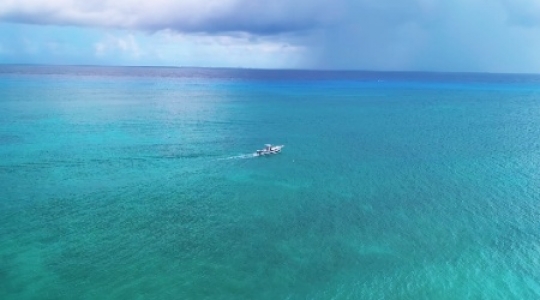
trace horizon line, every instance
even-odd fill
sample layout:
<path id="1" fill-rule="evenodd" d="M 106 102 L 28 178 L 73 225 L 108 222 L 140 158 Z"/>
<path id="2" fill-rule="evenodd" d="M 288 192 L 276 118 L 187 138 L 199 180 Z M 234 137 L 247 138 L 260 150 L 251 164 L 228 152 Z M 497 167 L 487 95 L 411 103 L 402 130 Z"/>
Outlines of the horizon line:
<path id="1" fill-rule="evenodd" d="M 249 67 L 223 67 L 199 66 L 149 65 L 122 65 L 78 64 L 57 64 L 35 63 L 0 63 L 0 67 L 7 66 L 49 67 L 81 67 L 124 68 L 158 68 L 181 69 L 204 69 L 227 70 L 238 70 L 261 71 L 293 71 L 328 72 L 353 72 L 376 73 L 423 73 L 446 74 L 481 74 L 504 75 L 540 75 L 540 73 L 501 72 L 477 71 L 446 71 L 424 70 L 375 70 L 363 69 L 319 68 L 271 68 Z"/>

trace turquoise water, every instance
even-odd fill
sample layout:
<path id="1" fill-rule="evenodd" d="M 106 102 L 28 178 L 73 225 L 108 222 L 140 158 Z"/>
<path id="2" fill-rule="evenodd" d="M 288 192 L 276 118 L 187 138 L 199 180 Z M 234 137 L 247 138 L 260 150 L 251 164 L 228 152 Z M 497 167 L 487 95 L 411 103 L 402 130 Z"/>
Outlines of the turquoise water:
<path id="1" fill-rule="evenodd" d="M 526 75 L 275 71 L 200 69 L 1 66 L 0 75 L 0 299 L 537 299 L 540 295 L 540 76 Z M 282 154 L 270 157 L 252 157 L 253 152 L 265 143 L 286 144 Z"/>

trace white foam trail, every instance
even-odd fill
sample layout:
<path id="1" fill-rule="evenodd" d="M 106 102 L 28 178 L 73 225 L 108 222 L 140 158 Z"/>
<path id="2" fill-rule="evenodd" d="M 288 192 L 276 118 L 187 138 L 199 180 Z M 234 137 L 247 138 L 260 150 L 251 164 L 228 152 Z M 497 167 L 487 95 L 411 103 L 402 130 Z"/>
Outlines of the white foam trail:
<path id="1" fill-rule="evenodd" d="M 223 160 L 240 159 L 246 159 L 255 157 L 259 156 L 255 153 L 250 153 L 252 154 L 246 154 L 234 156 L 229 157 L 221 159 Z"/>

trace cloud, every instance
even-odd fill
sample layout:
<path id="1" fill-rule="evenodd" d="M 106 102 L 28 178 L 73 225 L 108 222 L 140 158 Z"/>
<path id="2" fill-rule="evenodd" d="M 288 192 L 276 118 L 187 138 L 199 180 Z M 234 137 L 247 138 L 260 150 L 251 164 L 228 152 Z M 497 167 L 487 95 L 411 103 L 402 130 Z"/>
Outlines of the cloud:
<path id="1" fill-rule="evenodd" d="M 115 61 L 127 58 L 121 52 L 129 52 L 131 42 L 139 46 L 138 50 L 139 56 L 131 58 L 145 64 L 157 65 L 195 66 L 216 67 L 241 67 L 276 68 L 299 67 L 303 65 L 303 58 L 306 54 L 306 49 L 302 47 L 268 37 L 254 37 L 248 34 L 226 35 L 206 35 L 182 34 L 169 30 L 164 30 L 151 35 L 121 35 L 107 38 L 105 42 L 95 43 L 96 56 L 103 59 L 110 59 L 111 55 L 116 56 Z"/>
<path id="2" fill-rule="evenodd" d="M 116 28 L 150 30 L 156 31 L 166 29 L 182 32 L 232 32 L 237 31 L 261 34 L 271 34 L 308 29 L 314 27 L 325 19 L 324 15 L 320 15 L 322 5 L 327 5 L 331 0 L 318 0 L 313 1 L 301 0 L 292 2 L 284 0 L 266 1 L 238 0 L 208 0 L 204 1 L 192 0 L 164 0 L 142 1 L 137 2 L 126 0 L 96 0 L 92 1 L 76 0 L 4 0 L 0 5 L 0 20 L 23 23 L 110 27 Z"/>
<path id="3" fill-rule="evenodd" d="M 540 33 L 540 28 L 519 26 L 509 21 L 513 14 L 507 6 L 509 2 L 484 0 L 426 1 L 415 0 L 399 1 L 384 0 L 380 2 L 361 0 L 354 3 L 349 3 L 348 14 L 338 23 L 331 27 L 324 27 L 310 38 L 310 48 L 314 50 L 313 65 L 319 68 L 364 69 L 377 70 L 471 71 L 506 72 L 540 72 L 540 41 L 536 38 Z"/>
<path id="4" fill-rule="evenodd" d="M 135 39 L 134 35 L 130 34 L 124 37 L 117 37 L 109 34 L 105 39 L 98 42 L 94 44 L 95 53 L 98 57 L 107 55 L 111 52 L 115 52 L 119 51 L 124 55 L 128 55 L 135 58 L 139 57 L 142 55 L 140 47 Z"/>
<path id="5" fill-rule="evenodd" d="M 293 1 L 285 0 L 262 1 L 252 0 L 160 0 L 146 1 L 118 0 L 95 0 L 91 1 L 79 0 L 3 0 L 0 4 L 0 20 L 18 23 L 50 25 L 66 25 L 159 31 L 164 29 L 180 32 L 214 33 L 233 32 L 244 32 L 258 35 L 296 32 L 323 28 L 349 22 L 369 23 L 377 19 L 381 22 L 398 23 L 411 19 L 419 20 L 432 17 L 432 11 L 440 1 L 430 0 L 300 0 Z"/>
<path id="6" fill-rule="evenodd" d="M 152 36 L 155 47 L 152 55 L 165 61 L 170 61 L 171 57 L 174 57 L 176 65 L 190 66 L 245 67 L 276 68 L 289 68 L 305 66 L 304 58 L 308 51 L 305 47 L 291 44 L 283 40 L 265 36 L 257 37 L 247 34 L 225 35 L 203 35 L 179 34 L 173 31 L 161 31 Z"/>
<path id="7" fill-rule="evenodd" d="M 110 58 L 123 59 L 122 54 L 144 64 L 194 65 L 215 66 L 289 67 L 344 69 L 462 71 L 521 72 L 540 72 L 540 1 L 534 0 L 297 0 L 258 1 L 254 0 L 157 0 L 134 3 L 130 0 L 2 0 L 0 4 L 0 22 L 98 28 L 109 33 L 89 43 L 93 57 L 103 60 Z"/>

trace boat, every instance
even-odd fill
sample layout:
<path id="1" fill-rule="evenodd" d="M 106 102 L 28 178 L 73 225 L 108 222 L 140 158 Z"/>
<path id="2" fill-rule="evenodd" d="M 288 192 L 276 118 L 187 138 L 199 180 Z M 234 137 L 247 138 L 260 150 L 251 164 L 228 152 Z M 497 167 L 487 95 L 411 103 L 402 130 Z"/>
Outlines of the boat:
<path id="1" fill-rule="evenodd" d="M 256 150 L 256 153 L 254 153 L 258 156 L 262 156 L 276 154 L 280 153 L 284 145 L 277 145 L 265 144 L 265 148 L 261 150 Z"/>

